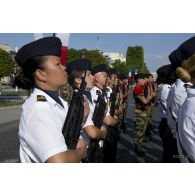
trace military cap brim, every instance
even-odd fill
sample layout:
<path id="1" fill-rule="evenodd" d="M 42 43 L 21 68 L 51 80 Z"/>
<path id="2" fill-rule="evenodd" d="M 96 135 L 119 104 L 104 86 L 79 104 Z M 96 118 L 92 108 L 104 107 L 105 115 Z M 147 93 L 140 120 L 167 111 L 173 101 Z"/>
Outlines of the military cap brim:
<path id="1" fill-rule="evenodd" d="M 92 67 L 91 62 L 89 59 L 79 59 L 75 60 L 71 62 L 66 65 L 67 71 L 70 75 L 71 71 L 76 70 L 85 70 L 92 71 Z"/>
<path id="2" fill-rule="evenodd" d="M 118 77 L 118 79 L 122 80 L 127 79 L 128 79 L 128 76 L 124 74 L 119 74 Z"/>
<path id="3" fill-rule="evenodd" d="M 38 56 L 44 56 L 49 55 L 61 57 L 61 49 L 62 45 L 61 40 L 57 37 L 45 37 L 41 39 L 39 39 L 37 40 L 27 44 L 20 48 L 15 57 L 16 62 L 19 66 L 23 67 L 30 58 Z"/>
<path id="4" fill-rule="evenodd" d="M 92 75 L 94 75 L 99 72 L 106 72 L 107 74 L 107 69 L 105 64 L 102 64 L 98 65 L 94 67 L 93 67 L 92 71 Z"/>
<path id="5" fill-rule="evenodd" d="M 135 81 L 136 80 L 140 79 L 144 79 L 145 78 L 143 73 L 139 73 L 135 75 L 134 76 Z"/>
<path id="6" fill-rule="evenodd" d="M 114 68 L 110 69 L 108 69 L 107 74 L 108 72 L 108 76 L 110 76 L 114 74 L 116 74 L 116 69 Z"/>

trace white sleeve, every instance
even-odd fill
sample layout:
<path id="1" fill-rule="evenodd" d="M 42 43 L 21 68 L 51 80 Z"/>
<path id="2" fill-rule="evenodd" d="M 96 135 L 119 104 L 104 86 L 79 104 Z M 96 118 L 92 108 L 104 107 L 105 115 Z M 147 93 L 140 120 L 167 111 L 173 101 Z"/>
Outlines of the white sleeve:
<path id="1" fill-rule="evenodd" d="M 84 128 L 91 125 L 95 125 L 94 124 L 92 120 L 93 116 L 93 111 L 91 108 L 88 116 L 86 122 L 83 127 Z"/>
<path id="2" fill-rule="evenodd" d="M 25 135 L 25 137 L 26 141 L 37 156 L 42 162 L 44 162 L 50 157 L 54 155 L 67 150 L 67 146 L 66 146 L 64 138 L 62 134 L 62 124 L 61 124 L 57 115 L 55 111 L 51 109 L 47 103 L 43 104 L 41 104 L 37 103 L 30 116 L 27 122 L 27 129 L 28 129 Z"/>

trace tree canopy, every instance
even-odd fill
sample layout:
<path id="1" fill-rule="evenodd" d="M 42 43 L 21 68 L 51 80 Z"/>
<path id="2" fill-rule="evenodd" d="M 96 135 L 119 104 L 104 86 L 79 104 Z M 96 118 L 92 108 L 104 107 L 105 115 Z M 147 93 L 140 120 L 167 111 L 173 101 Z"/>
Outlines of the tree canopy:
<path id="1" fill-rule="evenodd" d="M 108 65 L 108 63 L 105 57 L 97 50 L 85 50 L 87 49 L 78 50 L 71 48 L 68 50 L 67 63 L 68 63 L 74 60 L 82 58 L 82 57 L 91 60 L 92 64 L 93 67 L 99 64 L 105 63 L 104 64 Z"/>
<path id="2" fill-rule="evenodd" d="M 144 50 L 142 46 L 137 46 L 133 47 L 128 47 L 126 57 L 126 63 L 127 67 L 132 69 L 133 70 L 137 69 L 139 73 L 140 72 L 148 72 L 148 70 L 146 64 L 144 62 Z"/>
<path id="3" fill-rule="evenodd" d="M 10 54 L 7 52 L 1 49 L 0 50 L 0 75 L 3 76 L 8 76 L 12 73 L 14 72 L 14 61 L 11 55 L 12 54 Z"/>

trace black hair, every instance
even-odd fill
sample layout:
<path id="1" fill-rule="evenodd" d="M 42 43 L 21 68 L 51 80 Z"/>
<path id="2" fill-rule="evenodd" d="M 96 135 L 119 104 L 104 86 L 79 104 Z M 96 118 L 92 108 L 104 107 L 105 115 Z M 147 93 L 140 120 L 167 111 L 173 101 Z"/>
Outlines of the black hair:
<path id="1" fill-rule="evenodd" d="M 25 89 L 29 89 L 29 90 L 34 88 L 35 84 L 34 72 L 39 68 L 40 69 L 44 70 L 43 64 L 46 60 L 46 57 L 44 56 L 36 56 L 28 59 L 26 63 L 22 66 L 22 72 L 17 76 L 16 76 L 14 84 L 21 88 Z"/>
<path id="2" fill-rule="evenodd" d="M 75 89 L 77 88 L 75 81 L 75 78 L 82 78 L 85 71 L 83 70 L 73 70 L 73 72 L 72 70 L 68 76 L 68 82 L 74 90 Z"/>

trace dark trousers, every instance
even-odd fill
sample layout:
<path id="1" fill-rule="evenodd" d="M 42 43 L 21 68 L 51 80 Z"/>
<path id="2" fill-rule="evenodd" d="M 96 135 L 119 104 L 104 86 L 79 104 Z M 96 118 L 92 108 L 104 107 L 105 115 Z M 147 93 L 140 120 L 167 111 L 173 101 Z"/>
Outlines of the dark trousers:
<path id="1" fill-rule="evenodd" d="M 171 131 L 168 126 L 167 123 L 167 119 L 163 118 L 160 123 L 159 128 L 159 133 L 162 141 L 163 149 L 163 153 L 162 162 L 165 163 L 177 163 L 180 161 L 177 158 L 178 153 L 177 149 L 177 145 L 176 140 L 177 139 L 173 138 Z"/>
<path id="2" fill-rule="evenodd" d="M 118 141 L 120 137 L 119 131 L 117 127 L 110 127 L 112 126 L 108 127 L 108 133 L 106 138 L 104 142 L 104 157 L 103 162 L 106 163 L 114 163 L 116 159 L 117 151 L 117 147 Z"/>

